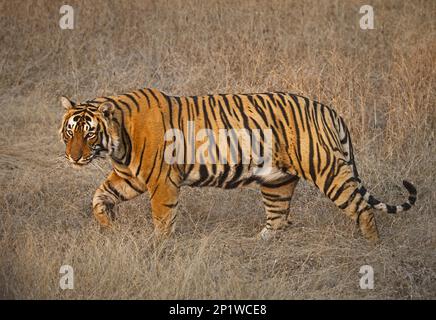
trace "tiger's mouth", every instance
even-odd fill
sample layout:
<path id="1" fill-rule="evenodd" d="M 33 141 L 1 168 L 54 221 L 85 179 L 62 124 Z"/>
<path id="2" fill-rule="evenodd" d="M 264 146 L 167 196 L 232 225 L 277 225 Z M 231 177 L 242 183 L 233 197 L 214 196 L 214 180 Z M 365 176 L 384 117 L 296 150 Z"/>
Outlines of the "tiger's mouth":
<path id="1" fill-rule="evenodd" d="M 75 167 L 77 168 L 85 166 L 89 164 L 96 156 L 94 155 L 93 154 L 89 156 L 84 158 L 82 157 L 76 160 L 71 157 L 70 155 L 66 154 L 65 153 L 65 157 L 68 161 L 71 164 Z"/>
<path id="2" fill-rule="evenodd" d="M 79 168 L 83 167 L 89 164 L 95 159 L 102 159 L 106 158 L 107 152 L 104 152 L 104 150 L 97 152 L 85 158 L 82 158 L 76 161 L 70 157 L 66 155 L 66 157 L 68 160 L 74 167 Z"/>
<path id="3" fill-rule="evenodd" d="M 91 153 L 84 156 L 84 155 L 80 156 L 80 158 L 76 159 L 71 155 L 66 152 L 65 157 L 72 166 L 76 168 L 80 168 L 85 166 L 89 164 L 95 159 L 104 159 L 109 154 L 108 150 L 107 150 L 100 145 L 95 146 L 91 148 Z"/>

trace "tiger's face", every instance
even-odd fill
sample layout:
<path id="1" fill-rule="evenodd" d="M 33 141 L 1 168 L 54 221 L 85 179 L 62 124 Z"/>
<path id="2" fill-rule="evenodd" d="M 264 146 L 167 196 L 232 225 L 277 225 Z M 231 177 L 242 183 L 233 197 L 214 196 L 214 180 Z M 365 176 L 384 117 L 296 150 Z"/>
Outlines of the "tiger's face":
<path id="1" fill-rule="evenodd" d="M 105 102 L 98 106 L 87 104 L 76 104 L 63 96 L 60 101 L 66 110 L 60 131 L 61 137 L 66 146 L 65 152 L 65 156 L 74 166 L 81 166 L 89 164 L 92 160 L 98 157 L 104 157 L 111 154 L 115 146 L 116 137 L 112 134 L 111 120 L 113 112 L 113 105 L 109 102 Z"/>

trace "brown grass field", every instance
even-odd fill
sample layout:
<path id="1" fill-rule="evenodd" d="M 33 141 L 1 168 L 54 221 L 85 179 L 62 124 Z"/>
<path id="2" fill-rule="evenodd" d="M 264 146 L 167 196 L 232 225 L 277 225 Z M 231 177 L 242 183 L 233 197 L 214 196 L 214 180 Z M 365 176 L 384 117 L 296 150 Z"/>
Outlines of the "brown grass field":
<path id="1" fill-rule="evenodd" d="M 229 1 L 69 1 L 76 13 L 75 30 L 61 30 L 59 8 L 65 1 L 12 1 L 0 0 L 0 298 L 25 299 L 310 299 L 436 299 L 436 146 L 435 142 L 436 114 L 436 1 L 411 1 Z M 256 190 L 182 189 L 176 233 L 169 239 L 158 244 L 153 241 L 149 200 L 147 195 L 120 205 L 115 230 L 102 232 L 92 216 L 91 201 L 94 191 L 110 170 L 110 163 L 101 160 L 81 170 L 74 170 L 63 157 L 64 146 L 57 135 L 63 110 L 59 101 L 60 94 L 77 100 L 124 92 L 143 87 L 154 87 L 174 95 L 274 91 L 296 92 L 331 105 L 345 118 L 352 135 L 360 175 L 368 188 L 380 199 L 398 205 L 407 197 L 401 185 L 402 178 L 410 179 L 418 188 L 418 201 L 410 211 L 394 215 L 376 212 L 382 242 L 374 247 L 367 243 L 350 220 L 314 187 L 304 182 L 298 186 L 292 205 L 295 225 L 269 243 L 254 238 L 265 222 L 261 197 Z M 359 9 L 362 4 L 374 5 L 375 30 L 361 30 Z M 360 266 L 372 265 L 375 272 L 375 289 L 363 291 L 359 286 Z M 75 290 L 61 290 L 59 267 L 65 263 L 74 267 Z"/>

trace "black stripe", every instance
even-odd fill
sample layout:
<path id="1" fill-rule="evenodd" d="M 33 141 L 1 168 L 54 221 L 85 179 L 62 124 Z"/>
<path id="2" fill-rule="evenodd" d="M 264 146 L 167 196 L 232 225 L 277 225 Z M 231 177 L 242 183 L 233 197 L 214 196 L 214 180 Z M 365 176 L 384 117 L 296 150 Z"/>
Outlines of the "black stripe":
<path id="1" fill-rule="evenodd" d="M 405 203 L 401 205 L 402 207 L 405 211 L 410 209 L 411 207 L 412 206 L 408 203 Z"/>
<path id="2" fill-rule="evenodd" d="M 160 151 L 156 151 L 155 156 L 153 162 L 153 164 L 150 170 L 148 177 L 146 179 L 145 183 L 148 184 L 149 180 L 150 179 L 155 167 L 156 163 L 157 156 L 159 152 Z"/>
<path id="3" fill-rule="evenodd" d="M 135 176 L 138 176 L 139 173 L 143 162 L 142 159 L 143 161 L 143 156 L 145 149 L 146 141 L 144 138 L 144 140 L 141 153 L 140 160 Z"/>
<path id="4" fill-rule="evenodd" d="M 333 202 L 337 200 L 340 196 L 346 189 L 347 188 L 349 183 L 355 180 L 355 178 L 354 177 L 350 177 L 342 183 L 342 184 L 337 190 L 334 196 L 332 198 L 331 196 L 335 188 L 332 188 L 327 195 Z"/>
<path id="5" fill-rule="evenodd" d="M 129 180 L 125 179 L 123 179 L 127 185 L 138 193 L 143 193 L 143 191 L 135 187 Z"/>
<path id="6" fill-rule="evenodd" d="M 153 97 L 156 101 L 156 102 L 159 106 L 159 100 L 157 96 L 155 94 L 151 89 L 147 89 L 147 93 L 148 91 Z"/>
<path id="7" fill-rule="evenodd" d="M 121 100 L 118 101 L 123 104 L 127 109 L 129 113 L 130 117 L 131 115 L 131 109 L 128 103 L 125 102 Z"/>
<path id="8" fill-rule="evenodd" d="M 171 209 L 176 207 L 178 204 L 178 200 L 176 203 L 170 204 L 163 204 L 164 206 Z"/>
<path id="9" fill-rule="evenodd" d="M 114 195 L 119 199 L 123 201 L 125 201 L 128 199 L 118 191 L 110 182 L 111 181 L 107 181 L 106 186 L 108 190 L 106 190 L 110 192 Z"/>
<path id="10" fill-rule="evenodd" d="M 191 184 L 191 186 L 198 186 L 207 179 L 209 175 L 208 173 L 207 166 L 203 164 L 200 164 L 199 167 L 199 173 L 200 175 L 199 180 L 198 180 Z"/>
<path id="11" fill-rule="evenodd" d="M 396 206 L 388 205 L 386 205 L 387 209 L 387 213 L 391 213 L 392 214 L 397 213 L 397 209 Z"/>
<path id="12" fill-rule="evenodd" d="M 276 188 L 289 184 L 298 180 L 299 179 L 298 176 L 290 176 L 290 178 L 283 181 L 277 183 L 273 183 L 261 182 L 261 185 L 268 188 Z"/>
<path id="13" fill-rule="evenodd" d="M 147 101 L 149 109 L 151 106 L 150 100 L 149 98 L 145 91 L 143 89 L 139 89 L 139 91 L 143 94 Z"/>
<path id="14" fill-rule="evenodd" d="M 139 112 L 140 107 L 137 101 L 132 95 L 128 94 L 123 94 L 126 96 L 130 99 L 132 100 L 132 101 L 135 105 L 138 112 Z"/>

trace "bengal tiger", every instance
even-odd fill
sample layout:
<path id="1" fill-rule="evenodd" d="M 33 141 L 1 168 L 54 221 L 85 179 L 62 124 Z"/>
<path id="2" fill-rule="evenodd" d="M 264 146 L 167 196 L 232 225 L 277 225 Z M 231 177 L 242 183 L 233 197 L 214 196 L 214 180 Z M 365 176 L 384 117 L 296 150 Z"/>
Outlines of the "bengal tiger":
<path id="1" fill-rule="evenodd" d="M 330 107 L 300 95 L 280 92 L 248 94 L 219 94 L 200 96 L 170 96 L 158 90 L 146 88 L 115 96 L 100 97 L 77 104 L 65 97 L 61 97 L 61 103 L 66 110 L 60 131 L 61 138 L 66 145 L 65 157 L 76 166 L 84 166 L 97 157 L 110 157 L 113 168 L 108 177 L 95 192 L 92 203 L 95 218 L 103 227 L 110 227 L 114 218 L 114 206 L 122 201 L 126 201 L 148 191 L 150 198 L 154 228 L 158 236 L 169 235 L 174 229 L 180 188 L 184 186 L 201 187 L 210 186 L 228 189 L 246 186 L 254 186 L 260 189 L 266 213 L 266 224 L 259 235 L 264 239 L 268 239 L 291 223 L 290 202 L 300 177 L 312 183 L 358 225 L 364 237 L 373 242 L 380 240 L 372 208 L 391 213 L 409 210 L 416 200 L 417 191 L 411 183 L 402 181 L 409 194 L 406 203 L 395 206 L 384 203 L 372 196 L 364 187 L 357 171 L 349 131 L 342 118 Z M 189 134 L 188 124 L 197 131 L 206 129 L 214 135 L 224 130 L 258 130 L 259 154 L 266 148 L 266 135 L 263 131 L 270 133 L 270 169 L 265 171 L 259 170 L 260 166 L 251 154 L 242 161 L 242 155 L 247 145 L 234 144 L 228 136 L 220 146 L 216 144 L 206 151 L 220 153 L 223 146 L 232 149 L 238 158 L 230 163 L 224 160 L 213 163 L 202 161 L 187 161 L 187 151 L 177 156 L 180 161 L 167 161 L 165 156 L 175 136 L 168 140 L 167 132 L 172 129 L 183 135 Z M 181 144 L 196 151 L 203 148 L 198 140 L 185 141 Z M 208 141 L 211 136 L 204 136 Z"/>

